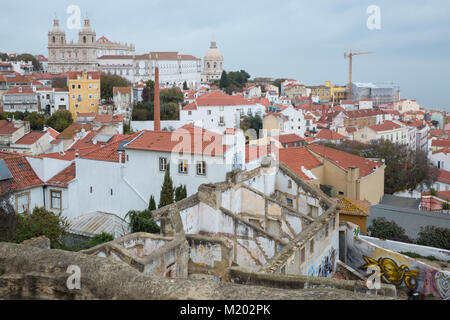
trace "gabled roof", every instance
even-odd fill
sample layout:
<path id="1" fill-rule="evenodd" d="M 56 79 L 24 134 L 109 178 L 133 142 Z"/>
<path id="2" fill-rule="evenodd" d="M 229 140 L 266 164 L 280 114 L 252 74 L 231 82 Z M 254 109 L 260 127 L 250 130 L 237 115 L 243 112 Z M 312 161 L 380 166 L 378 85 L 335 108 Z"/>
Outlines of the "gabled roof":
<path id="1" fill-rule="evenodd" d="M 36 94 L 31 88 L 24 86 L 20 86 L 7 90 L 6 94 L 11 95 L 25 95 Z"/>
<path id="2" fill-rule="evenodd" d="M 13 121 L 4 120 L 0 120 L 0 135 L 8 135 L 13 133 L 19 129 L 17 128 L 15 128 L 14 123 Z"/>
<path id="3" fill-rule="evenodd" d="M 377 132 L 381 132 L 388 131 L 401 128 L 402 126 L 392 121 L 386 120 L 384 123 L 376 125 L 369 126 L 369 128 Z"/>
<path id="4" fill-rule="evenodd" d="M 227 148 L 222 145 L 222 135 L 203 129 L 193 127 L 193 125 L 186 125 L 172 132 L 164 131 L 155 131 L 143 130 L 135 140 L 124 146 L 125 149 L 129 149 L 153 151 L 173 152 L 174 151 L 190 154 L 200 154 L 216 156 L 222 156 Z"/>
<path id="5" fill-rule="evenodd" d="M 120 155 L 118 151 L 119 147 L 123 141 L 130 141 L 137 137 L 139 133 L 135 133 L 131 135 L 115 135 L 113 139 L 110 142 L 103 146 L 85 154 L 79 157 L 86 159 L 113 162 L 119 162 L 120 158 Z M 124 162 L 124 156 L 123 152 L 121 161 Z"/>
<path id="6" fill-rule="evenodd" d="M 443 169 L 439 169 L 439 174 L 437 180 L 439 182 L 445 183 L 450 185 L 450 171 L 444 170 Z"/>
<path id="7" fill-rule="evenodd" d="M 48 127 L 43 131 L 47 131 L 54 140 L 60 133 L 54 129 L 50 127 Z"/>
<path id="8" fill-rule="evenodd" d="M 0 192 L 4 192 L 8 191 L 13 192 L 29 189 L 35 187 L 44 185 L 44 183 L 36 174 L 26 159 L 24 155 L 14 154 L 16 155 L 12 155 L 4 157 L 3 160 L 8 168 L 13 178 L 4 180 L 0 182 Z"/>
<path id="9" fill-rule="evenodd" d="M 311 178 L 305 174 L 302 168 L 309 170 L 320 166 L 323 164 L 305 147 L 287 148 L 279 150 L 279 161 L 284 164 L 288 167 L 294 172 L 302 178 L 306 180 L 311 180 Z"/>
<path id="10" fill-rule="evenodd" d="M 42 137 L 46 134 L 46 132 L 38 131 L 32 131 L 30 132 L 14 143 L 16 144 L 27 145 L 31 145 L 35 143 Z"/>
<path id="11" fill-rule="evenodd" d="M 439 147 L 450 148 L 450 139 L 435 139 L 437 140 L 432 140 L 431 146 L 434 147 Z"/>
<path id="12" fill-rule="evenodd" d="M 374 169 L 382 166 L 381 162 L 374 161 L 367 159 L 348 153 L 335 149 L 316 144 L 312 144 L 307 147 L 309 149 L 323 157 L 331 161 L 343 169 L 347 170 L 352 167 L 359 167 L 359 178 L 362 178 L 372 173 Z"/>
<path id="13" fill-rule="evenodd" d="M 54 176 L 54 177 L 47 181 L 47 185 L 59 187 L 67 187 L 68 183 L 72 181 L 76 176 L 76 171 L 75 164 L 73 161 L 73 163 L 63 170 Z"/>
<path id="14" fill-rule="evenodd" d="M 346 136 L 344 136 L 334 131 L 327 129 L 322 129 L 315 137 L 316 139 L 333 140 L 341 140 L 349 138 Z"/>
<path id="15" fill-rule="evenodd" d="M 113 87 L 113 95 L 117 95 L 118 93 L 119 92 L 123 94 L 131 94 L 131 91 L 132 87 L 130 86 L 126 87 Z"/>
<path id="16" fill-rule="evenodd" d="M 55 138 L 60 139 L 72 139 L 77 132 L 81 132 L 83 128 L 86 131 L 90 131 L 92 128 L 91 124 L 87 123 L 88 124 L 77 123 L 73 123 L 68 127 Z"/>
<path id="17" fill-rule="evenodd" d="M 256 103 L 248 99 L 238 96 L 233 96 L 225 94 L 224 93 L 215 91 L 215 92 L 206 93 L 198 97 L 195 102 L 194 102 L 184 107 L 183 106 L 183 110 L 195 110 L 199 107 L 216 106 L 227 106 L 250 105 L 255 105 Z"/>
<path id="18" fill-rule="evenodd" d="M 295 134 L 286 134 L 284 135 L 279 135 L 278 138 L 279 142 L 283 144 L 298 142 L 306 141 L 303 138 Z"/>

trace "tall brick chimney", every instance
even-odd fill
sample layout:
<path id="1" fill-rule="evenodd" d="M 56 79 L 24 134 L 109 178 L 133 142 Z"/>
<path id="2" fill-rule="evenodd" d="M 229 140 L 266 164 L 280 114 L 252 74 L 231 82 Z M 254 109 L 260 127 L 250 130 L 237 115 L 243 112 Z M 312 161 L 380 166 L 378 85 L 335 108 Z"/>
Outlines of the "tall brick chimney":
<path id="1" fill-rule="evenodd" d="M 154 131 L 159 131 L 161 130 L 160 125 L 160 108 L 159 79 L 159 67 L 156 63 L 155 74 L 154 97 Z"/>

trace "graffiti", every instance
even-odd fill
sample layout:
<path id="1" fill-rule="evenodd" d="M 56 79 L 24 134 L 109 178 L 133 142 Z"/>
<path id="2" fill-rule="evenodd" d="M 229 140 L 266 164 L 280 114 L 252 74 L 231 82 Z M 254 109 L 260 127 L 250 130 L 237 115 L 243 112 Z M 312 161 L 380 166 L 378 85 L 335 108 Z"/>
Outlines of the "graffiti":
<path id="1" fill-rule="evenodd" d="M 326 256 L 320 265 L 318 269 L 318 276 L 321 277 L 331 277 L 332 274 L 334 270 L 335 262 L 335 258 L 336 250 L 332 248 L 331 248 L 328 255 Z"/>
<path id="2" fill-rule="evenodd" d="M 373 259 L 366 256 L 362 256 L 365 261 L 367 263 L 359 268 L 362 269 L 366 269 L 373 266 L 378 266 L 380 269 L 380 275 L 386 282 L 391 283 L 396 285 L 400 285 L 404 282 L 407 287 L 411 289 L 416 289 L 418 285 L 417 277 L 421 271 L 417 270 L 410 270 L 408 266 L 404 265 L 398 266 L 394 260 L 390 258 L 379 258 L 378 261 Z"/>
<path id="3" fill-rule="evenodd" d="M 434 277 L 434 282 L 437 289 L 439 293 L 444 300 L 449 300 L 450 296 L 450 289 L 449 285 L 450 277 L 449 275 L 442 272 L 437 272 Z"/>
<path id="4" fill-rule="evenodd" d="M 359 236 L 360 230 L 359 224 L 358 226 L 356 226 L 353 230 L 354 236 L 357 236 L 355 237 Z"/>

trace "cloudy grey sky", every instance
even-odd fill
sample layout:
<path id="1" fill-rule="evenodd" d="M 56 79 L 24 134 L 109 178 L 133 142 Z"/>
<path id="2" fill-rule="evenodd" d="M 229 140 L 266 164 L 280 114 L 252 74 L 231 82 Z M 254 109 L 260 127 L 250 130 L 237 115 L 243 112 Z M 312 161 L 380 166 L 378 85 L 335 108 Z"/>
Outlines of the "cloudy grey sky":
<path id="1" fill-rule="evenodd" d="M 373 55 L 354 57 L 354 81 L 392 81 L 401 85 L 401 97 L 415 99 L 427 108 L 450 108 L 448 93 L 450 89 L 450 0 L 398 0 L 394 1 L 374 0 L 244 0 L 213 1 L 209 0 L 112 0 L 106 1 L 48 0 L 32 1 L 16 0 L 0 3 L 0 52 L 16 53 L 26 52 L 47 54 L 47 33 L 51 28 L 54 15 L 58 16 L 69 40 L 77 38 L 77 30 L 67 30 L 66 22 L 69 16 L 66 12 L 68 5 L 79 5 L 83 16 L 87 13 L 98 36 L 106 35 L 110 40 L 135 44 L 137 53 L 152 51 L 177 51 L 203 58 L 211 40 L 215 39 L 224 57 L 224 64 L 226 71 L 244 69 L 254 77 L 262 76 L 295 78 L 306 84 L 322 84 L 326 79 L 338 84 L 346 84 L 348 77 L 348 62 L 344 57 L 345 51 L 374 51 Z M 381 9 L 381 30 L 369 30 L 365 24 L 369 16 L 366 12 L 368 5 L 378 5 Z"/>

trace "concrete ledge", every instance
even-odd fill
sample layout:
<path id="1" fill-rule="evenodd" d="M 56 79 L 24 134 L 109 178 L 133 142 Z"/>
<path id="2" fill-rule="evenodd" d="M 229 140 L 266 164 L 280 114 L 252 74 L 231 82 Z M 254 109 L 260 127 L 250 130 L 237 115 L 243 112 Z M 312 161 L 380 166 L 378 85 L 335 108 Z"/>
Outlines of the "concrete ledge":
<path id="1" fill-rule="evenodd" d="M 373 294 L 372 290 L 367 288 L 362 281 L 337 279 L 333 278 L 312 277 L 306 276 L 298 276 L 275 274 L 270 274 L 258 272 L 250 272 L 239 267 L 230 267 L 229 272 L 231 281 L 235 283 L 253 285 L 258 285 L 277 288 L 288 289 L 324 288 L 340 289 L 367 294 Z M 389 297 L 397 297 L 395 285 L 381 284 L 381 289 L 377 290 L 376 294 Z"/>

